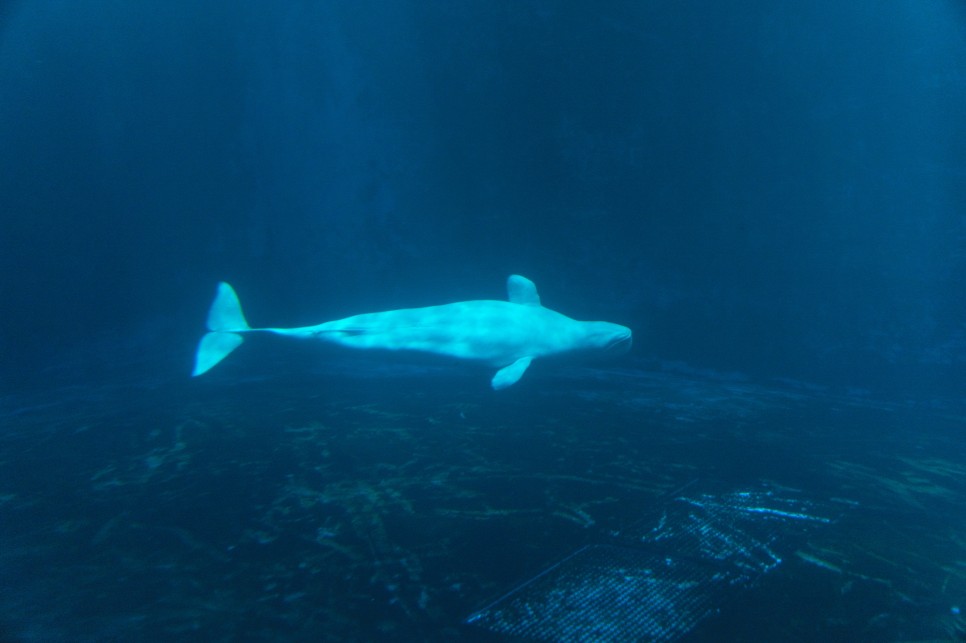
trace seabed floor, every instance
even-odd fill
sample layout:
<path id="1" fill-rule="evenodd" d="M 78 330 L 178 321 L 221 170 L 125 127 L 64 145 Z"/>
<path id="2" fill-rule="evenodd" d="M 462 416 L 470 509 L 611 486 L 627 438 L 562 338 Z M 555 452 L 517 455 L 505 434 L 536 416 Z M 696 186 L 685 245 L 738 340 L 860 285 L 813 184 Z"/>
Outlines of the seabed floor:
<path id="1" fill-rule="evenodd" d="M 494 394 L 482 372 L 440 368 L 367 372 L 365 362 L 356 370 L 342 369 L 244 380 L 242 365 L 198 380 L 84 385 L 5 395 L 0 402 L 0 640 L 25 641 L 820 641 L 966 641 L 966 495 L 966 413 L 961 402 L 881 400 L 788 382 L 766 383 L 657 367 L 533 369 L 516 387 Z"/>

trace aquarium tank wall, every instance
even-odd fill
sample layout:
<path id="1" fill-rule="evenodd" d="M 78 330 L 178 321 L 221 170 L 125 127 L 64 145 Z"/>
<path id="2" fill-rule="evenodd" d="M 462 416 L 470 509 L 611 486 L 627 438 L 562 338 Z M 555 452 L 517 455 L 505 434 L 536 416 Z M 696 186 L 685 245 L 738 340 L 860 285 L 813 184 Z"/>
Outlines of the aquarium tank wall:
<path id="1" fill-rule="evenodd" d="M 122 341 L 136 354 L 178 345 L 185 366 L 197 315 L 218 278 L 247 283 L 249 298 L 294 323 L 445 298 L 498 297 L 506 274 L 524 273 L 576 315 L 614 317 L 637 329 L 636 355 L 718 369 L 844 383 L 861 387 L 959 384 L 966 353 L 964 227 L 964 16 L 955 2 L 745 2 L 739 7 L 693 2 L 632 2 L 593 7 L 564 2 L 327 2 L 270 6 L 254 2 L 74 5 L 23 0 L 6 4 L 0 19 L 0 185 L 4 371 L 14 379 L 89 342 Z"/>

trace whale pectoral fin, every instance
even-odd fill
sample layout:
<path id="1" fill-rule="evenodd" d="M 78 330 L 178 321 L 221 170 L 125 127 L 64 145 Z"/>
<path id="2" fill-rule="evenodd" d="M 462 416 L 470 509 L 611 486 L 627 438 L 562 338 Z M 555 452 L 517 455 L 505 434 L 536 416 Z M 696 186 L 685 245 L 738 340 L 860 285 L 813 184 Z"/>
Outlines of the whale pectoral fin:
<path id="1" fill-rule="evenodd" d="M 538 306 L 542 305 L 535 285 L 531 280 L 519 275 L 511 275 L 507 281 L 508 300 L 512 303 L 524 305 Z"/>
<path id="2" fill-rule="evenodd" d="M 519 359 L 507 366 L 497 371 L 492 380 L 491 383 L 494 390 L 500 390 L 508 387 L 516 383 L 522 376 L 532 361 L 532 356 L 527 356 Z"/>

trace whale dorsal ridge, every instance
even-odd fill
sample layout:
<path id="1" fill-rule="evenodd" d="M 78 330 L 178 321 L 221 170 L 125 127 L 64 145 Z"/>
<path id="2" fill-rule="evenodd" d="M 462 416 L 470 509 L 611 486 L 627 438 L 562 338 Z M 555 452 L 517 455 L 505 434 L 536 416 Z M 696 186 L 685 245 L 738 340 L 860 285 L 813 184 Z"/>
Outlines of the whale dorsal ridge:
<path id="1" fill-rule="evenodd" d="M 535 284 L 525 277 L 518 275 L 511 275 L 507 281 L 508 300 L 512 303 L 524 305 L 541 306 L 540 299 Z"/>

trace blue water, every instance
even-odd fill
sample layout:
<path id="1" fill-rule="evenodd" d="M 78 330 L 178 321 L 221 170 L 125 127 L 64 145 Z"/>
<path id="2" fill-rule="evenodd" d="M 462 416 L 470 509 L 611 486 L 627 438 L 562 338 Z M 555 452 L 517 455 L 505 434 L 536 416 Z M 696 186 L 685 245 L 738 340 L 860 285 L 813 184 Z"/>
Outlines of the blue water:
<path id="1" fill-rule="evenodd" d="M 963 640 L 966 574 L 964 433 L 966 376 L 966 10 L 953 0 L 775 2 L 620 1 L 594 5 L 556 0 L 353 0 L 266 4 L 249 0 L 147 3 L 9 0 L 0 4 L 0 639 L 17 641 L 190 640 L 622 640 L 620 633 L 657 640 Z M 237 287 L 253 326 L 295 327 L 377 311 L 504 297 L 510 273 L 533 279 L 544 305 L 576 319 L 611 321 L 634 330 L 632 352 L 608 361 L 536 360 L 515 386 L 492 392 L 493 369 L 255 337 L 201 378 L 189 377 L 213 288 L 221 280 Z"/>

